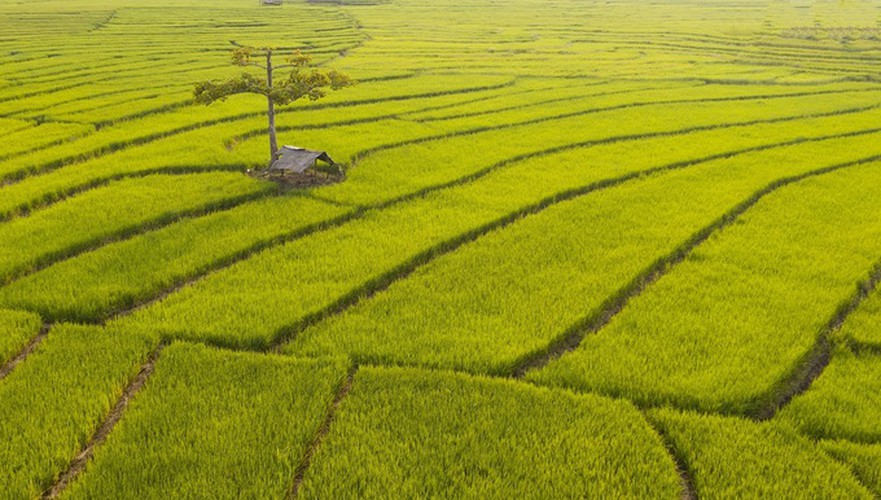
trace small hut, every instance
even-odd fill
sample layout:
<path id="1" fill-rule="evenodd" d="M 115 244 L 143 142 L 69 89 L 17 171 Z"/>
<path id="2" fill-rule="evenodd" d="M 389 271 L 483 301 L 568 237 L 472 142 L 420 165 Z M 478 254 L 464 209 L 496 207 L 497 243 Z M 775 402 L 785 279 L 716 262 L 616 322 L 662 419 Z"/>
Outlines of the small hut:
<path id="1" fill-rule="evenodd" d="M 276 152 L 274 160 L 268 169 L 271 171 L 284 171 L 289 172 L 302 173 L 315 166 L 317 161 L 321 161 L 333 166 L 335 163 L 325 151 L 315 151 L 293 146 L 285 145 Z"/>

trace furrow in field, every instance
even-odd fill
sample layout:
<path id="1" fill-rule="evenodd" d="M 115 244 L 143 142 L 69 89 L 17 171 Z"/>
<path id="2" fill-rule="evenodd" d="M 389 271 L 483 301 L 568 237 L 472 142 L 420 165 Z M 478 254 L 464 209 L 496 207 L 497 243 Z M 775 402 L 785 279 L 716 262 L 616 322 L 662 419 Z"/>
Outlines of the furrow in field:
<path id="1" fill-rule="evenodd" d="M 125 388 L 109 413 L 82 449 L 72 460 L 47 491 L 41 496 L 45 499 L 51 499 L 58 498 L 68 486 L 84 469 L 94 453 L 96 448 L 102 445 L 122 417 L 129 403 L 144 386 L 149 378 L 154 372 L 156 363 L 165 345 L 160 343 L 150 354 L 136 375 Z"/>
<path id="2" fill-rule="evenodd" d="M 355 155 L 360 160 L 365 156 L 390 149 L 400 148 L 428 142 L 456 137 L 467 137 L 478 132 L 486 132 L 501 131 L 524 124 L 516 123 L 512 125 L 507 124 L 473 129 L 468 133 L 452 132 L 424 138 L 398 142 L 365 150 Z M 56 197 L 65 197 L 67 193 L 63 191 L 48 194 L 37 200 L 31 199 L 10 212 L 7 212 L 6 218 L 12 217 L 16 211 L 25 210 L 51 202 Z M 652 136 L 656 134 L 641 134 L 643 135 L 613 137 L 600 140 L 577 144 L 576 147 L 607 141 L 632 140 Z M 76 184 L 69 189 L 75 192 L 79 190 L 88 189 L 90 185 L 102 183 L 108 176 L 94 176 L 87 184 Z M 540 124 L 554 118 L 542 118 L 526 121 L 525 126 Z M 15 188 L 25 189 L 19 185 L 9 185 L 3 190 L 12 197 Z M 843 110 L 835 110 L 830 114 L 860 112 L 863 108 Z M 712 128 L 714 126 L 708 126 L 688 129 L 671 133 L 686 133 L 691 131 Z M 62 176 L 67 175 L 64 171 L 68 172 L 77 167 L 83 167 L 82 164 L 74 164 L 58 174 Z M 727 126 L 738 126 L 764 122 L 764 120 L 758 120 L 744 123 L 735 123 Z M 791 120 L 810 117 L 812 115 L 800 115 L 796 117 L 784 117 Z M 122 177 L 123 173 L 117 173 L 110 176 L 110 178 Z M 94 165 L 89 169 L 90 173 L 97 170 Z M 828 113 L 819 113 L 812 116 L 821 116 Z M 142 166 L 141 170 L 150 170 Z M 40 176 L 36 181 L 47 176 Z M 106 168 L 116 168 L 114 165 Z M 121 161 L 121 158 L 117 158 L 117 162 Z M 127 151 L 122 153 L 130 155 Z M 357 180 L 357 175 L 352 179 Z M 26 187 L 30 187 L 29 183 Z"/>
<path id="3" fill-rule="evenodd" d="M 410 113 L 414 120 L 421 123 L 475 117 L 516 110 L 521 110 L 533 107 L 543 106 L 565 102 L 575 102 L 587 96 L 583 95 L 563 97 L 547 98 L 543 100 L 531 100 L 526 103 L 484 110 L 454 113 L 454 114 L 435 116 L 430 116 L 419 117 L 425 113 Z M 633 93 L 648 90 L 644 86 L 628 89 L 605 91 L 587 95 L 593 97 L 608 96 Z"/>
<path id="4" fill-rule="evenodd" d="M 279 332 L 271 348 L 280 349 L 281 345 L 292 340 L 302 331 L 319 322 L 328 320 L 335 316 L 344 314 L 346 310 L 386 290 L 396 282 L 405 279 L 422 267 L 442 256 L 454 252 L 464 245 L 471 243 L 493 231 L 501 230 L 525 217 L 537 214 L 550 207 L 600 190 L 612 188 L 629 181 L 642 177 L 694 166 L 718 160 L 733 158 L 741 155 L 817 141 L 877 134 L 881 129 L 870 129 L 865 131 L 808 139 L 800 138 L 794 140 L 713 154 L 708 156 L 640 170 L 618 177 L 605 179 L 586 185 L 555 193 L 533 204 L 521 207 L 501 218 L 493 220 L 473 230 L 459 235 L 427 250 L 386 274 L 372 281 L 365 287 L 353 290 L 334 303 L 312 315 L 304 318 L 296 325 Z M 584 333 L 566 335 L 567 339 L 559 348 L 553 348 L 546 354 L 533 360 L 526 361 L 514 370 L 514 377 L 520 378 L 530 369 L 537 368 L 562 354 L 557 349 L 573 350 Z M 628 298 L 620 298 L 621 302 L 601 314 L 584 330 L 597 331 L 626 305 Z M 636 294 L 660 276 L 651 271 L 642 279 L 640 290 L 630 291 Z M 659 263 L 660 270 L 675 263 L 668 257 L 663 265 Z M 11 302 L 18 307 L 28 307 L 23 304 Z"/>
<path id="5" fill-rule="evenodd" d="M 514 377 L 524 377 L 528 371 L 539 370 L 569 352 L 575 351 L 586 336 L 600 331 L 635 298 L 689 257 L 695 248 L 731 224 L 736 223 L 738 218 L 755 205 L 764 197 L 789 184 L 811 177 L 879 160 L 881 156 L 874 156 L 847 163 L 827 167 L 776 181 L 759 191 L 719 219 L 716 223 L 703 229 L 673 253 L 661 259 L 631 285 L 630 289 L 622 290 L 618 296 L 608 301 L 609 305 L 598 314 L 575 327 L 544 353 L 526 360 L 514 370 Z M 838 328 L 848 313 L 854 309 L 865 296 L 864 289 L 875 285 L 881 276 L 874 276 L 868 285 L 858 285 L 860 291 L 846 307 L 842 307 L 829 324 L 802 369 L 793 374 L 791 383 L 786 384 L 789 389 L 779 395 L 779 400 L 769 408 L 758 412 L 755 417 L 762 420 L 770 419 L 776 410 L 790 400 L 794 395 L 804 391 L 828 362 L 829 350 L 828 333 Z"/>
<path id="6" fill-rule="evenodd" d="M 81 320 L 104 323 L 118 320 L 155 304 L 213 274 L 233 266 L 239 262 L 244 261 L 263 251 L 322 231 L 329 230 L 353 221 L 361 216 L 362 210 L 342 211 L 341 215 L 334 216 L 321 213 L 319 217 L 325 219 L 316 221 L 311 218 L 305 223 L 296 225 L 294 230 L 285 231 L 275 236 L 263 239 L 208 263 L 194 274 L 185 273 L 168 286 L 153 288 L 146 297 L 132 300 L 131 296 L 138 297 L 137 295 L 123 296 L 122 301 L 116 301 L 93 312 L 80 313 L 70 309 L 60 314 L 72 318 L 77 317 Z"/>
<path id="7" fill-rule="evenodd" d="M 197 123 L 142 137 L 133 140 L 128 138 L 122 141 L 115 142 L 84 154 L 80 149 L 72 156 L 62 157 L 52 161 L 31 165 L 23 165 L 15 171 L 4 174 L 3 179 L 7 182 L 22 178 L 23 176 L 50 172 L 63 166 L 75 164 L 79 162 L 100 157 L 105 153 L 112 152 L 131 146 L 140 145 L 182 133 L 217 124 L 258 116 L 260 113 L 246 113 L 207 121 L 203 120 Z M 623 103 L 629 105 L 643 106 L 655 104 L 674 104 L 681 103 L 677 100 L 672 101 L 657 100 L 638 103 Z M 472 126 L 458 127 L 467 129 L 467 133 L 479 132 L 487 127 L 477 127 Z M 513 120 L 525 125 L 537 123 L 533 120 L 525 120 Z M 784 94 L 776 97 L 796 97 L 806 94 L 800 93 L 790 95 Z M 320 109 L 325 106 L 323 104 L 309 106 L 309 110 Z M 613 108 L 600 109 L 597 111 L 620 109 L 620 105 Z M 425 94 L 417 96 L 410 96 L 407 98 L 425 98 Z M 756 99 L 762 99 L 770 96 L 755 96 Z M 474 90 L 479 91 L 492 89 L 480 88 Z M 593 107 L 586 112 L 595 112 Z M 565 114 L 556 118 L 566 118 Z M 282 126 L 279 130 L 288 130 Z M 554 119 L 553 112 L 551 117 L 546 119 Z M 249 134 L 257 134 L 256 130 Z M 839 92 L 834 90 L 828 90 L 832 92 Z M 300 110 L 299 107 L 292 111 Z"/>
<path id="8" fill-rule="evenodd" d="M 475 233 L 481 227 L 505 216 L 516 218 L 517 209 L 536 203 L 552 203 L 554 197 L 585 186 L 601 186 L 610 179 L 657 166 L 667 156 L 672 163 L 684 161 L 682 153 L 669 149 L 667 145 L 679 138 L 659 138 L 656 145 L 649 141 L 642 144 L 659 147 L 656 153 L 647 154 L 624 144 L 574 151 L 570 155 L 562 154 L 545 163 L 540 159 L 497 171 L 484 182 L 469 184 L 456 189 L 442 190 L 397 207 L 371 211 L 350 224 L 300 239 L 270 251 L 265 251 L 183 289 L 173 301 L 175 313 L 161 312 L 169 304 L 161 302 L 149 308 L 153 316 L 167 316 L 162 322 L 169 333 L 195 332 L 238 345 L 239 327 L 222 328 L 223 319 L 206 317 L 183 319 L 189 315 L 182 296 L 198 296 L 197 289 L 210 289 L 231 278 L 240 285 L 252 276 L 247 269 L 276 269 L 270 272 L 280 278 L 281 269 L 290 267 L 292 257 L 303 261 L 303 269 L 289 269 L 291 283 L 305 279 L 325 264 L 309 264 L 307 257 L 316 258 L 323 253 L 315 250 L 354 257 L 340 245 L 347 241 L 362 241 L 358 246 L 368 250 L 352 262 L 327 263 L 333 274 L 342 273 L 338 278 L 316 276 L 314 285 L 321 287 L 326 278 L 332 281 L 333 294 L 326 289 L 311 298 L 304 288 L 301 298 L 280 304 L 272 315 L 274 319 L 242 327 L 255 342 L 258 338 L 273 339 L 285 332 L 296 331 L 303 318 L 318 313 L 342 298 L 346 301 L 381 284 L 385 275 L 408 269 L 413 259 L 429 258 L 447 243 L 460 241 L 463 234 Z M 710 132 L 693 142 L 702 146 L 685 153 L 684 158 L 695 161 L 702 159 L 689 156 L 703 153 L 718 154 L 719 146 Z M 229 310 L 248 307 L 252 302 L 259 304 L 255 310 L 242 312 L 242 318 L 253 316 L 276 298 L 268 301 L 241 298 L 244 302 L 222 307 Z M 602 161 L 604 153 L 620 157 L 620 162 L 597 171 L 590 168 L 592 161 Z M 405 245 L 397 243 L 402 234 L 410 234 L 412 240 Z M 568 165 L 567 175 L 546 165 Z M 730 140 L 730 133 L 718 131 L 718 141 Z M 427 214 L 433 214 L 430 226 L 422 226 Z M 852 139 L 857 143 L 871 142 L 871 137 Z M 821 152 L 836 143 L 829 140 Z M 396 236 L 387 233 L 392 228 L 397 228 Z M 351 264 L 360 270 L 345 271 Z M 462 218 L 464 206 L 470 215 Z M 255 289 L 272 288 L 267 283 Z M 494 206 L 486 206 L 489 199 L 494 200 Z M 174 315 L 181 315 L 181 321 L 173 320 Z M 217 297 L 226 293 L 208 292 Z M 524 178 L 530 178 L 532 183 L 523 183 Z M 573 169 L 572 165 L 582 165 L 581 169 Z"/>
<path id="9" fill-rule="evenodd" d="M 655 114 L 642 112 L 635 106 L 626 105 L 602 112 L 590 110 L 543 117 L 501 125 L 483 126 L 462 133 L 456 126 L 449 127 L 454 131 L 432 137 L 416 138 L 375 147 L 361 152 L 353 158 L 354 167 L 363 167 L 362 155 L 370 155 L 379 159 L 371 162 L 370 168 L 353 168 L 346 183 L 323 190 L 322 194 L 325 198 L 362 204 L 369 204 L 381 196 L 387 197 L 396 191 L 431 189 L 458 184 L 469 177 L 478 178 L 507 164 L 557 152 L 624 141 L 637 141 L 661 136 L 680 135 L 715 129 L 742 127 L 766 123 L 790 122 L 810 118 L 855 113 L 876 109 L 878 104 L 862 105 L 848 109 L 818 110 L 814 113 L 805 113 L 803 108 L 793 115 L 772 110 L 771 115 L 757 118 L 758 110 L 743 121 L 735 121 L 730 113 L 725 122 L 719 123 L 718 112 L 710 113 L 709 106 L 715 102 L 698 99 L 690 103 L 695 108 L 688 110 L 667 103 L 660 104 Z M 446 176 L 448 165 L 460 166 L 475 162 L 473 158 L 451 156 L 458 151 L 474 150 L 480 145 L 475 139 L 494 143 L 496 150 L 479 149 L 482 158 L 498 157 L 499 161 L 487 167 L 473 166 L 473 172 L 463 177 L 456 177 L 432 187 L 429 182 Z M 426 150 L 431 151 L 433 163 L 424 165 L 410 161 L 411 166 L 422 168 L 405 172 L 398 169 L 376 168 L 375 163 L 384 159 L 389 162 L 387 150 L 395 154 L 422 154 Z M 504 157 L 513 146 L 497 147 L 515 140 L 524 149 L 533 142 L 533 152 Z M 678 121 L 672 116 L 666 117 L 667 112 L 678 117 L 690 113 L 691 123 L 682 128 L 670 130 L 669 121 Z M 570 131 L 564 138 L 546 124 L 554 122 L 559 129 Z M 437 141 L 444 141 L 448 151 L 440 151 L 433 145 Z M 739 106 L 739 112 L 746 112 L 747 106 Z M 585 121 L 585 115 L 592 115 L 590 123 Z M 752 101 L 748 97 L 737 100 Z M 579 136 L 585 140 L 572 140 Z M 435 167 L 426 171 L 428 165 Z"/>
<path id="10" fill-rule="evenodd" d="M 876 349 L 881 315 L 878 307 L 879 293 L 877 285 L 881 275 L 881 264 L 877 263 L 874 271 L 866 282 L 861 283 L 851 303 L 841 305 L 843 321 L 838 330 L 829 333 L 832 351 L 827 365 L 805 391 L 796 395 L 787 405 L 781 408 L 775 419 L 787 422 L 803 433 L 816 439 L 845 439 L 859 443 L 872 444 L 881 443 L 881 431 L 878 415 L 881 373 L 881 353 Z M 831 325 L 838 326 L 838 321 L 832 321 Z"/>
<path id="11" fill-rule="evenodd" d="M 160 131 L 147 133 L 134 131 L 135 137 L 121 137 L 95 148 L 90 146 L 85 152 L 81 146 L 77 146 L 76 151 L 49 161 L 41 160 L 31 164 L 23 164 L 15 170 L 4 172 L 0 177 L 0 183 L 9 183 L 29 177 L 50 173 L 58 169 L 75 165 L 103 157 L 107 154 L 137 146 L 149 144 L 159 140 L 169 138 L 215 125 L 224 124 L 262 116 L 261 112 L 235 112 L 231 115 L 223 116 L 208 120 L 198 120 L 194 122 L 168 128 L 159 124 Z M 503 88 L 510 85 L 513 81 L 506 83 L 465 88 L 445 91 L 419 92 L 413 94 L 394 96 L 383 98 L 371 98 L 333 103 L 313 104 L 307 106 L 279 110 L 279 115 L 290 113 L 326 109 L 413 100 L 467 93 L 475 93 Z M 337 126 L 361 123 L 367 123 L 366 118 L 357 120 L 347 119 L 313 125 L 333 125 Z M 391 118 L 395 114 L 381 113 L 373 117 L 378 120 Z M 299 130 L 299 127 L 290 127 L 290 130 Z"/>
<path id="12" fill-rule="evenodd" d="M 33 353 L 0 383 L 0 439 L 4 444 L 0 449 L 4 472 L 0 477 L 0 491 L 14 498 L 37 498 L 52 487 L 58 476 L 87 444 L 112 410 L 114 405 L 159 343 L 155 337 L 147 332 L 131 331 L 113 331 L 92 327 L 57 324 Z"/>
<path id="13" fill-rule="evenodd" d="M 16 355 L 11 357 L 0 365 L 0 382 L 11 373 L 15 367 L 27 358 L 47 336 L 52 326 L 50 322 L 45 322 L 38 331 L 24 346 Z M 8 336 L 8 331 L 3 333 Z"/>
<path id="14" fill-rule="evenodd" d="M 865 291 L 868 295 L 851 314 L 849 314 L 840 329 L 834 336 L 838 340 L 845 343 L 850 350 L 858 354 L 881 354 L 881 306 L 881 294 L 878 290 L 878 278 L 877 273 L 873 273 L 872 277 L 860 292 Z"/>
<path id="15" fill-rule="evenodd" d="M 809 390 L 813 382 L 820 376 L 831 361 L 833 337 L 850 315 L 859 308 L 861 303 L 871 295 L 881 281 L 881 262 L 878 262 L 866 280 L 858 283 L 855 291 L 850 300 L 841 304 L 818 338 L 816 343 L 805 358 L 782 384 L 782 388 L 777 395 L 776 400 L 770 402 L 767 407 L 760 410 L 756 416 L 759 420 L 767 420 L 772 418 L 795 398 Z"/>
<path id="16" fill-rule="evenodd" d="M 728 229 L 691 252 L 687 258 L 657 280 L 650 289 L 631 300 L 627 308 L 598 333 L 585 338 L 577 349 L 529 376 L 537 382 L 624 396 L 646 405 L 672 404 L 679 407 L 758 417 L 792 390 L 789 384 L 808 363 L 840 311 L 848 311 L 855 287 L 878 260 L 877 219 L 881 214 L 881 203 L 871 188 L 879 177 L 877 156 L 826 168 L 824 175 L 794 183 L 763 199 Z"/>
<path id="17" fill-rule="evenodd" d="M 780 57 L 770 53 L 752 54 L 741 51 L 725 50 L 719 52 L 725 52 L 737 56 L 737 58 L 726 60 L 730 62 L 743 62 L 737 60 L 739 58 L 751 65 L 768 65 L 792 67 L 804 69 L 821 69 L 826 71 L 847 72 L 860 72 L 864 73 L 877 63 L 877 59 L 865 59 L 857 61 L 846 58 L 826 58 L 830 64 L 823 66 L 815 66 L 819 58 L 814 55 L 807 55 L 800 59 L 790 56 Z M 673 44 L 635 41 L 617 43 L 637 48 L 646 48 L 665 47 L 676 53 L 704 54 L 707 49 L 706 47 L 691 47 Z M 865 63 L 866 67 L 842 67 L 844 61 Z M 757 59 L 748 59 L 753 56 Z"/>
<path id="18" fill-rule="evenodd" d="M 165 349 L 148 384 L 131 403 L 124 417 L 94 454 L 85 469 L 65 492 L 72 498 L 117 496 L 144 497 L 228 497 L 231 491 L 242 497 L 284 498 L 290 490 L 298 464 L 314 439 L 329 424 L 326 414 L 332 415 L 348 385 L 346 376 L 349 365 L 344 359 L 304 360 L 250 353 L 235 353 L 191 344 L 173 343 Z"/>
<path id="19" fill-rule="evenodd" d="M 857 443 L 872 445 L 881 444 L 881 427 L 878 416 L 881 357 L 873 353 L 855 353 L 840 345 L 836 345 L 827 366 L 807 391 L 798 395 L 786 406 L 779 411 L 773 420 L 789 424 L 803 434 L 815 439 L 844 439 Z"/>
<path id="20" fill-rule="evenodd" d="M 94 131 L 94 127 L 86 124 L 62 122 L 46 122 L 9 135 L 0 139 L 0 163 L 16 157 L 42 150 L 83 137 Z"/>
<path id="21" fill-rule="evenodd" d="M 9 286 L 18 281 L 54 265 L 100 249 L 117 242 L 124 241 L 148 233 L 160 230 L 171 225 L 178 224 L 191 219 L 197 219 L 232 210 L 244 205 L 257 202 L 268 197 L 276 196 L 278 192 L 273 188 L 220 199 L 188 209 L 171 213 L 167 212 L 157 217 L 142 221 L 138 224 L 122 228 L 116 231 L 107 232 L 93 239 L 76 243 L 68 247 L 60 248 L 44 254 L 26 264 L 4 274 L 0 270 L 0 279 L 6 278 L 1 286 Z"/>
<path id="22" fill-rule="evenodd" d="M 65 79 L 66 83 L 57 86 L 46 88 L 42 88 L 22 93 L 0 96 L 0 103 L 5 103 L 25 98 L 29 98 L 42 95 L 51 94 L 62 91 L 85 87 L 99 83 L 108 83 L 118 79 L 117 75 L 94 80 L 78 81 L 70 82 Z M 217 70 L 225 69 L 226 66 L 214 63 L 197 68 L 201 71 L 216 69 Z M 150 76 L 154 77 L 160 74 L 172 75 L 179 74 L 179 70 L 172 70 L 167 73 L 151 71 L 146 72 L 144 76 Z M 189 64 L 198 62 L 199 61 L 195 60 Z M 17 85 L 15 89 L 21 89 Z"/>
<path id="23" fill-rule="evenodd" d="M 157 176 L 116 182 L 104 189 L 57 204 L 51 208 L 0 226 L 0 282 L 7 283 L 32 271 L 46 266 L 57 260 L 101 246 L 106 241 L 114 241 L 153 227 L 171 223 L 178 219 L 242 203 L 272 193 L 274 185 L 249 179 L 239 174 L 219 173 L 180 176 Z"/>
<path id="24" fill-rule="evenodd" d="M 461 498 L 507 498 L 527 490 L 537 498 L 583 496 L 602 498 L 678 498 L 679 486 L 675 468 L 662 443 L 639 412 L 629 402 L 540 388 L 516 382 L 448 372 L 412 369 L 364 367 L 359 369 L 350 392 L 334 416 L 334 423 L 318 449 L 298 491 L 300 498 L 342 498 L 375 494 L 399 498 L 424 497 Z"/>
<path id="25" fill-rule="evenodd" d="M 819 445 L 828 455 L 850 467 L 855 477 L 878 497 L 881 496 L 881 444 L 866 444 L 854 443 L 844 440 L 836 440 L 832 441 L 820 441 Z"/>
<path id="26" fill-rule="evenodd" d="M 343 384 L 335 396 L 332 403 L 329 408 L 322 423 L 303 455 L 296 469 L 292 486 L 285 498 L 297 498 L 305 475 L 309 467 L 312 463 L 314 457 L 330 429 L 340 405 L 345 397 L 348 395 L 354 382 L 354 378 L 357 373 L 358 367 L 354 366 L 349 372 Z"/>
<path id="27" fill-rule="evenodd" d="M 360 362 L 453 368 L 482 373 L 511 373 L 570 337 L 571 332 L 591 323 L 636 288 L 650 274 L 664 267 L 664 256 L 679 257 L 768 192 L 809 176 L 854 166 L 879 158 L 863 158 L 866 149 L 837 154 L 840 159 L 857 158 L 849 163 L 816 168 L 827 163 L 822 155 L 786 169 L 766 170 L 763 163 L 798 151 L 807 158 L 811 151 L 832 153 L 845 144 L 835 141 L 756 153 L 750 157 L 737 157 L 645 179 L 604 190 L 588 198 L 561 203 L 507 227 L 504 231 L 492 232 L 453 253 L 441 256 L 403 280 L 335 317 L 304 329 L 284 351 L 304 355 L 345 354 Z M 184 317 L 184 301 L 175 301 L 173 315 Z M 180 332 L 186 336 L 196 329 L 181 325 Z M 861 149 L 873 139 L 855 139 Z M 231 281 L 240 283 L 244 273 L 239 271 Z M 651 214 L 641 213 L 640 207 L 653 206 Z M 160 306 L 151 317 L 158 319 L 163 312 Z M 205 286 L 202 291 L 222 289 Z M 781 177 L 788 170 L 795 175 Z M 563 248 L 579 250 L 562 253 Z M 200 295 L 190 291 L 192 299 Z"/>
<path id="28" fill-rule="evenodd" d="M 676 446 L 663 429 L 642 410 L 644 419 L 656 434 L 658 435 L 666 450 L 675 464 L 677 473 L 680 479 L 681 494 L 680 495 L 681 500 L 699 500 L 694 487 L 694 481 L 687 462 L 683 454 Z"/>
<path id="29" fill-rule="evenodd" d="M 45 112 L 45 108 L 50 107 L 54 110 L 58 107 L 64 106 L 68 107 L 81 103 L 86 106 L 92 106 L 95 101 L 102 103 L 105 99 L 125 96 L 134 99 L 144 95 L 165 94 L 191 88 L 190 85 L 163 82 L 150 84 L 139 85 L 137 89 L 125 88 L 119 88 L 115 86 L 108 86 L 101 90 L 94 88 L 89 93 L 83 92 L 69 96 L 59 96 L 47 103 L 46 101 L 30 104 L 23 102 L 17 102 L 17 107 L 9 113 L 19 116 L 41 112 Z"/>
<path id="30" fill-rule="evenodd" d="M 0 309 L 0 367 L 4 366 L 7 362 L 17 355 L 27 345 L 28 341 L 38 334 L 44 321 L 39 315 L 22 310 Z"/>
<path id="31" fill-rule="evenodd" d="M 682 454 L 683 458 L 688 463 L 697 498 L 776 498 L 797 496 L 807 498 L 856 498 L 868 500 L 874 497 L 857 479 L 847 467 L 827 456 L 817 444 L 797 433 L 787 425 L 776 422 L 757 422 L 743 418 L 701 414 L 665 408 L 649 411 L 648 415 Z"/>

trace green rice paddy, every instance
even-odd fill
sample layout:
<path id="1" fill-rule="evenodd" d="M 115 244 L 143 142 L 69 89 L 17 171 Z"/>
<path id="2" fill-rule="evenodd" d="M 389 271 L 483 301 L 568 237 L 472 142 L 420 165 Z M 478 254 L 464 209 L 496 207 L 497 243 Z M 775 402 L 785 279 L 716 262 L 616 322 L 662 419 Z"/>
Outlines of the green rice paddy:
<path id="1" fill-rule="evenodd" d="M 507 0 L 286 0 L 278 7 L 251 0 L 0 0 L 0 498 L 877 498 L 881 493 L 881 156 L 881 5 L 871 0 Z M 207 107 L 192 103 L 195 83 L 241 72 L 229 64 L 230 43 L 306 52 L 321 69 L 337 69 L 357 80 L 356 86 L 278 110 L 279 143 L 327 151 L 347 172 L 344 182 L 316 187 L 286 186 L 245 174 L 268 164 L 265 98 L 241 94 Z"/>

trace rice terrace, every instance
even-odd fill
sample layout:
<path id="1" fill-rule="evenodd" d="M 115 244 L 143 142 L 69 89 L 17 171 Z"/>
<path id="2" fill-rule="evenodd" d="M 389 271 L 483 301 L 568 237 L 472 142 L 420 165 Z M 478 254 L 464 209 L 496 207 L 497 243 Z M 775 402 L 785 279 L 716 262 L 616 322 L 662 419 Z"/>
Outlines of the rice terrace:
<path id="1" fill-rule="evenodd" d="M 858 0 L 0 0 L 0 499 L 285 498 L 689 498 L 880 498 L 881 490 L 881 1 Z"/>

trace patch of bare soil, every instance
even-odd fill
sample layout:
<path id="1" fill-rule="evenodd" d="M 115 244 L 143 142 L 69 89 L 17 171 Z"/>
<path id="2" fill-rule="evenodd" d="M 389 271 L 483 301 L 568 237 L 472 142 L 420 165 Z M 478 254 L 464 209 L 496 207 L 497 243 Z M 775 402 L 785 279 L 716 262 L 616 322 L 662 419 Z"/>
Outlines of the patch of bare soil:
<path id="1" fill-rule="evenodd" d="M 341 182 L 346 178 L 345 173 L 341 172 L 327 172 L 310 169 L 302 173 L 298 173 L 289 171 L 249 170 L 247 174 L 255 178 L 275 182 L 285 187 L 294 188 L 309 188 L 333 184 Z"/>

